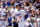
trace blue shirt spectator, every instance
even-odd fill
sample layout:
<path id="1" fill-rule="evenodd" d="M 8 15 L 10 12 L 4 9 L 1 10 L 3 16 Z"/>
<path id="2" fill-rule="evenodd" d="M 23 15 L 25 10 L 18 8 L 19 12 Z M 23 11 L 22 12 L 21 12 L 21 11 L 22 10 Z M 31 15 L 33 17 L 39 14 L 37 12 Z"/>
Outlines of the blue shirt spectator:
<path id="1" fill-rule="evenodd" d="M 13 17 L 10 17 L 8 18 L 9 26 L 13 25 L 12 24 L 11 22 L 12 18 Z"/>

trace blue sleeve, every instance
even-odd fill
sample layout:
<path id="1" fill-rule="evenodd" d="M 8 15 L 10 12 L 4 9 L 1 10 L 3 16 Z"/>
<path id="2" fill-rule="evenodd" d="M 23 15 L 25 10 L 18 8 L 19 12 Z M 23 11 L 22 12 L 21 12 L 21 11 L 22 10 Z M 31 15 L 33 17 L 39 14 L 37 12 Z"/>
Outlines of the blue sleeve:
<path id="1" fill-rule="evenodd" d="M 3 8 L 5 8 L 6 4 L 4 2 Z"/>
<path id="2" fill-rule="evenodd" d="M 28 15 L 27 13 L 25 16 L 25 20 L 28 16 Z"/>

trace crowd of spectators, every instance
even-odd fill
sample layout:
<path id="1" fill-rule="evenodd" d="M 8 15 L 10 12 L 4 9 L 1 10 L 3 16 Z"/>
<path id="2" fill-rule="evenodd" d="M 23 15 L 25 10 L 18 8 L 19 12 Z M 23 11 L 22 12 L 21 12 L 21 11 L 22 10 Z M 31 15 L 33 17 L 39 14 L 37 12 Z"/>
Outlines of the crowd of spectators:
<path id="1" fill-rule="evenodd" d="M 6 27 L 10 26 L 15 27 L 40 27 L 40 0 L 36 1 L 38 0 L 0 0 L 0 27 Z"/>

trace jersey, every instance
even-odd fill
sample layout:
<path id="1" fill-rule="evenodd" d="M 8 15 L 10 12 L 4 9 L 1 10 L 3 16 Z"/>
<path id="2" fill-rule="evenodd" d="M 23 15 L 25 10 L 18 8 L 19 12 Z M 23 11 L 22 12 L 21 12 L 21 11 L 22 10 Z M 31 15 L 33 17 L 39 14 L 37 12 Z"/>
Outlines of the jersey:
<path id="1" fill-rule="evenodd" d="M 20 10 L 17 12 L 17 16 L 18 20 L 22 20 L 23 22 L 24 18 L 25 12 L 24 10 Z"/>

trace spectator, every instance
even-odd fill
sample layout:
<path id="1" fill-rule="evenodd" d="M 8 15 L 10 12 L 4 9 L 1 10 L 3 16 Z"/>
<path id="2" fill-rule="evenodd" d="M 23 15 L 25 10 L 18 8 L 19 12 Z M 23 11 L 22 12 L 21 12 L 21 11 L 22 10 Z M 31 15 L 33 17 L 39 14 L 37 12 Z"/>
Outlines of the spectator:
<path id="1" fill-rule="evenodd" d="M 26 27 L 32 27 L 32 23 L 30 22 L 30 18 L 28 18 L 26 23 L 25 26 Z"/>
<path id="2" fill-rule="evenodd" d="M 33 27 L 39 27 L 37 20 L 34 20 Z"/>
<path id="3" fill-rule="evenodd" d="M 3 20 L 5 19 L 3 18 L 1 18 L 0 25 L 0 27 L 8 27 L 8 22 Z"/>
<path id="4" fill-rule="evenodd" d="M 7 25 L 12 26 L 12 22 L 11 24 L 12 19 L 11 14 L 9 14 L 8 21 L 9 24 Z"/>
<path id="5" fill-rule="evenodd" d="M 14 16 L 13 27 L 18 27 L 18 23 L 16 18 Z"/>

